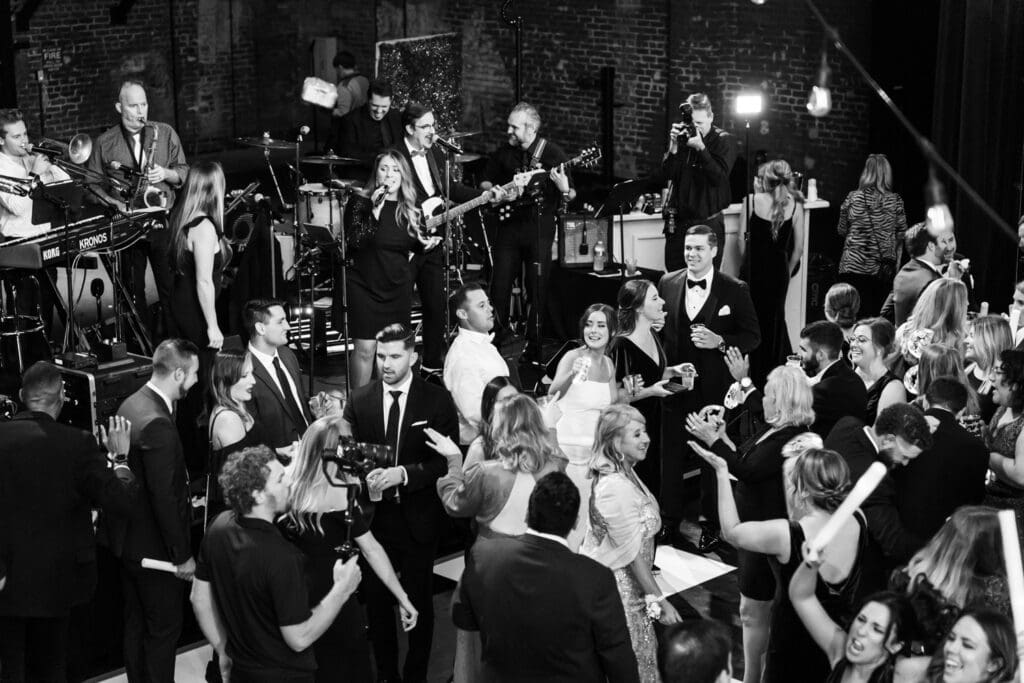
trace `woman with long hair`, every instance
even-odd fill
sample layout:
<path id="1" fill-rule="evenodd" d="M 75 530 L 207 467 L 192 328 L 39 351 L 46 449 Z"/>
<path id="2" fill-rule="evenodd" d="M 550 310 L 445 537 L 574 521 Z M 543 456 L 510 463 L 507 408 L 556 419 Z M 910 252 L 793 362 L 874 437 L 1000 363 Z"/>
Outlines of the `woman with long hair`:
<path id="1" fill-rule="evenodd" d="M 335 415 L 317 419 L 306 430 L 296 452 L 288 505 L 289 511 L 279 522 L 286 537 L 302 551 L 307 558 L 306 573 L 311 607 L 317 605 L 333 585 L 332 569 L 338 558 L 337 548 L 346 540 L 349 529 L 346 518 L 350 495 L 366 483 L 353 479 L 330 461 L 324 468 L 323 455 L 339 453 L 341 417 Z M 350 599 L 331 625 L 313 645 L 317 664 L 315 681 L 372 681 L 369 644 L 366 635 L 365 618 L 358 600 Z M 415 627 L 419 615 L 406 594 L 384 549 L 373 535 L 357 501 L 351 521 L 351 536 L 369 567 L 394 596 L 399 608 L 404 631 Z"/>
<path id="2" fill-rule="evenodd" d="M 345 237 L 351 264 L 347 269 L 347 296 L 348 332 L 356 350 L 351 358 L 352 388 L 368 384 L 372 375 L 377 332 L 389 324 L 398 323 L 408 324 L 411 316 L 413 296 L 413 279 L 409 264 L 409 253 L 436 247 L 438 239 L 423 233 L 412 171 L 402 155 L 393 149 L 376 156 L 365 193 L 352 193 L 344 211 Z M 334 319 L 340 322 L 344 314 L 341 278 L 335 278 Z"/>
<path id="3" fill-rule="evenodd" d="M 965 370 L 969 384 L 978 396 L 981 419 L 988 425 L 995 412 L 996 406 L 992 398 L 992 380 L 991 373 L 1002 351 L 1013 348 L 1013 338 L 1008 321 L 999 315 L 985 315 L 977 318 L 970 324 L 965 342 L 965 352 L 964 359 L 967 364 Z"/>
<path id="4" fill-rule="evenodd" d="M 986 444 L 990 452 L 989 467 L 995 478 L 987 486 L 985 504 L 1004 509 L 1011 509 L 1015 511 L 1019 535 L 1024 539 L 1024 351 L 1006 350 L 1001 353 L 999 361 L 993 369 L 993 399 L 998 407 L 986 433 Z"/>
<path id="5" fill-rule="evenodd" d="M 892 167 L 884 154 L 870 154 L 867 159 L 859 180 L 858 188 L 847 195 L 840 208 L 837 231 L 844 239 L 844 246 L 838 269 L 840 279 L 853 285 L 860 294 L 864 315 L 877 315 L 892 288 L 892 282 L 898 268 L 907 223 L 902 197 L 893 191 Z"/>
<path id="6" fill-rule="evenodd" d="M 794 437 L 807 430 L 814 420 L 812 392 L 802 368 L 779 366 L 770 372 L 763 395 L 755 389 L 745 398 L 750 410 L 757 412 L 757 403 L 761 404 L 765 425 L 737 448 L 725 433 L 725 423 L 707 423 L 695 413 L 687 417 L 687 429 L 711 451 L 726 461 L 730 472 L 738 481 L 735 493 L 740 520 L 746 522 L 785 518 L 787 514 L 783 481 L 783 449 Z M 746 662 L 761 662 L 768 639 L 770 610 L 776 587 L 767 555 L 740 548 L 738 554 L 740 602 L 740 615 L 743 632 L 744 658 Z M 760 667 L 752 666 L 745 670 L 744 683 L 757 683 L 760 679 Z"/>
<path id="7" fill-rule="evenodd" d="M 493 459 L 494 444 L 493 439 L 493 418 L 495 406 L 500 401 L 520 393 L 509 377 L 500 374 L 491 379 L 484 387 L 481 400 L 481 415 L 480 432 L 469 445 L 463 465 L 464 471 L 480 461 Z"/>
<path id="8" fill-rule="evenodd" d="M 756 384 L 763 385 L 770 370 L 785 362 L 792 349 L 785 319 L 785 302 L 791 276 L 798 268 L 803 250 L 804 233 L 802 205 L 805 199 L 797 188 L 797 182 L 788 162 L 778 159 L 761 165 L 757 170 L 758 190 L 751 197 L 751 214 L 747 225 L 745 212 L 741 214 L 741 232 L 746 233 L 746 240 L 740 239 L 743 262 L 751 297 L 762 332 L 760 345 L 751 353 L 751 377 Z"/>
<path id="9" fill-rule="evenodd" d="M 1017 639 L 1011 619 L 999 613 L 981 609 L 969 609 L 962 614 L 953 626 L 941 648 L 936 652 L 929 670 L 929 683 L 1010 683 L 1016 680 L 1018 664 Z"/>
<path id="10" fill-rule="evenodd" d="M 536 402 L 527 395 L 516 393 L 496 401 L 487 432 L 491 457 L 464 468 L 458 444 L 427 428 L 428 444 L 444 456 L 448 463 L 448 474 L 437 481 L 437 491 L 446 512 L 454 518 L 472 518 L 477 524 L 477 539 L 520 535 L 526 532 L 526 516 L 529 498 L 537 482 L 551 472 L 564 470 L 566 463 L 552 441 Z M 454 679 L 457 683 L 481 681 L 479 634 L 463 631 L 457 630 Z M 575 549 L 573 536 L 569 536 L 570 547 Z M 467 552 L 467 562 L 472 562 L 472 554 Z"/>
<path id="11" fill-rule="evenodd" d="M 952 377 L 967 388 L 968 393 L 966 406 L 957 419 L 959 424 L 977 437 L 982 438 L 985 426 L 979 415 L 980 405 L 977 395 L 971 387 L 963 365 L 962 354 L 955 348 L 933 343 L 927 345 L 922 349 L 919 364 L 908 371 L 904 379 L 904 384 L 908 394 L 914 396 L 919 404 L 932 382 L 939 377 Z"/>
<path id="12" fill-rule="evenodd" d="M 930 343 L 941 344 L 961 351 L 967 331 L 968 291 L 962 281 L 945 278 L 940 278 L 927 286 L 918 298 L 907 321 L 897 329 L 897 343 L 901 345 L 913 336 L 915 332 L 927 330 L 931 332 Z"/>
<path id="13" fill-rule="evenodd" d="M 642 682 L 655 683 L 660 680 L 656 660 L 657 643 L 651 619 L 666 625 L 681 622 L 680 615 L 667 599 L 663 598 L 652 571 L 655 549 L 654 539 L 661 525 L 657 501 L 635 472 L 635 464 L 643 460 L 650 442 L 645 428 L 643 416 L 635 407 L 613 403 L 601 413 L 595 437 L 595 454 L 592 463 L 592 495 L 589 510 L 589 527 L 580 552 L 602 563 L 614 572 Z"/>
<path id="14" fill-rule="evenodd" d="M 901 380 L 892 370 L 890 366 L 895 349 L 895 328 L 889 321 L 882 318 L 871 318 L 857 322 L 850 337 L 850 347 L 849 356 L 856 373 L 864 383 L 867 390 L 866 423 L 873 424 L 878 412 L 890 405 L 907 401 L 906 390 Z"/>
<path id="15" fill-rule="evenodd" d="M 741 522 L 733 494 L 727 460 L 691 440 L 688 444 L 713 467 L 717 476 L 719 512 L 723 538 L 738 549 L 768 555 L 776 586 L 762 680 L 766 683 L 819 683 L 827 677 L 831 666 L 800 621 L 789 599 L 788 589 L 792 576 L 803 561 L 802 545 L 817 534 L 845 498 L 851 487 L 849 469 L 844 458 L 834 451 L 812 447 L 795 454 L 784 463 L 785 485 L 789 518 Z M 822 604 L 830 617 L 839 624 L 852 617 L 854 596 L 859 587 L 862 563 L 867 544 L 866 520 L 859 513 L 841 527 L 832 543 L 818 580 L 819 595 L 826 596 Z M 755 682 L 762 663 L 756 660 L 746 664 L 753 669 Z"/>
<path id="16" fill-rule="evenodd" d="M 264 437 L 262 428 L 254 419 L 247 409 L 247 403 L 252 397 L 254 383 L 252 359 L 248 352 L 222 351 L 216 355 L 210 375 L 210 396 L 212 400 L 209 418 L 210 464 L 208 469 L 207 504 L 207 518 L 211 519 L 225 507 L 217 480 L 220 470 L 229 455 L 249 447 L 262 444 Z"/>
<path id="17" fill-rule="evenodd" d="M 852 367 L 852 362 L 849 357 L 850 345 L 850 339 L 853 335 L 853 329 L 858 317 L 861 304 L 860 296 L 855 287 L 847 283 L 841 282 L 831 286 L 826 294 L 824 305 L 824 314 L 826 319 L 840 326 L 844 337 L 841 359 L 848 365 Z"/>
<path id="18" fill-rule="evenodd" d="M 615 367 L 618 396 L 632 404 L 643 416 L 651 440 L 644 459 L 637 463 L 637 473 L 649 489 L 660 496 L 661 484 L 660 428 L 661 422 L 661 399 L 673 394 L 664 386 L 673 373 L 666 366 L 666 357 L 654 327 L 665 322 L 664 300 L 653 283 L 644 279 L 626 281 L 620 288 L 617 295 L 618 332 L 610 344 L 610 351 Z"/>

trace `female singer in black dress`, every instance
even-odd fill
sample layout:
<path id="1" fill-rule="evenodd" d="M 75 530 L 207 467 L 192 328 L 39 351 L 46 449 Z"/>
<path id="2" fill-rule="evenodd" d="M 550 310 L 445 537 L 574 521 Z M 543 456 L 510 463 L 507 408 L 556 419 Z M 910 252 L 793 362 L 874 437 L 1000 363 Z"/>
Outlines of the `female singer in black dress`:
<path id="1" fill-rule="evenodd" d="M 427 237 L 421 230 L 421 214 L 416 204 L 416 193 L 409 165 L 397 151 L 389 150 L 375 158 L 367 196 L 356 192 L 348 201 L 344 215 L 346 241 L 351 263 L 347 271 L 348 336 L 354 340 L 355 350 L 352 360 L 352 389 L 366 384 L 371 380 L 377 332 L 391 323 L 408 324 L 411 316 L 413 280 L 409 262 L 411 253 L 435 248 L 439 241 L 438 237 Z M 339 321 L 343 309 L 341 294 L 336 285 L 334 311 Z"/>
<path id="2" fill-rule="evenodd" d="M 751 353 L 751 377 L 756 384 L 763 385 L 769 372 L 778 365 L 784 364 L 792 349 L 785 321 L 785 301 L 791 276 L 799 265 L 803 249 L 804 232 L 802 204 L 805 198 L 796 188 L 795 179 L 788 163 L 783 160 L 775 160 L 762 165 L 759 169 L 751 204 L 752 213 L 748 225 L 742 226 L 746 233 L 746 241 L 741 240 L 742 257 L 752 299 L 762 333 L 760 346 Z"/>
<path id="3" fill-rule="evenodd" d="M 221 165 L 211 161 L 201 161 L 191 167 L 170 218 L 170 261 L 174 274 L 169 317 L 176 329 L 176 334 L 193 342 L 199 349 L 199 384 L 179 401 L 177 423 L 189 467 L 193 470 L 201 470 L 206 464 L 207 440 L 197 423 L 203 411 L 210 370 L 217 350 L 221 348 L 224 336 L 218 323 L 215 302 L 222 283 L 222 269 L 230 261 L 231 251 L 223 235 L 225 180 Z"/>
<path id="4" fill-rule="evenodd" d="M 619 398 L 625 397 L 645 418 L 647 432 L 651 439 L 645 458 L 636 464 L 635 471 L 650 491 L 660 498 L 661 465 L 660 446 L 661 398 L 672 394 L 663 386 L 672 373 L 666 368 L 666 357 L 653 327 L 665 324 L 664 302 L 654 284 L 645 279 L 629 280 L 621 286 L 617 296 L 619 333 L 610 343 L 610 354 L 614 363 Z"/>

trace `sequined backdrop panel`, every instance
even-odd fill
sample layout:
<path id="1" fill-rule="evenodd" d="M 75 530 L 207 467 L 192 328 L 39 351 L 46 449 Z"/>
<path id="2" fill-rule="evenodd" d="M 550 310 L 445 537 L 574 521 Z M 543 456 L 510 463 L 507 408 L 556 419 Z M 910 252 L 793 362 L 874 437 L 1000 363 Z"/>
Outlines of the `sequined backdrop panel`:
<path id="1" fill-rule="evenodd" d="M 459 33 L 446 33 L 377 43 L 377 73 L 379 78 L 389 81 L 393 88 L 395 105 L 401 107 L 410 99 L 432 106 L 439 131 L 451 130 L 457 126 L 462 114 L 462 103 L 460 89 L 462 77 L 462 42 Z"/>

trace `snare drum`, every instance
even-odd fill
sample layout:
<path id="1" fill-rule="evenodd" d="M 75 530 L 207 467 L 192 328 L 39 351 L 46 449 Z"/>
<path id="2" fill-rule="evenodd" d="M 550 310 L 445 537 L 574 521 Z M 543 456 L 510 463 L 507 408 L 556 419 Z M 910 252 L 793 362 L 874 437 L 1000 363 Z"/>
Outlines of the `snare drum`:
<path id="1" fill-rule="evenodd" d="M 298 220 L 301 225 L 315 225 L 329 228 L 334 235 L 339 235 L 343 224 L 342 220 L 343 190 L 330 188 L 321 183 L 311 183 L 300 186 L 298 197 Z"/>

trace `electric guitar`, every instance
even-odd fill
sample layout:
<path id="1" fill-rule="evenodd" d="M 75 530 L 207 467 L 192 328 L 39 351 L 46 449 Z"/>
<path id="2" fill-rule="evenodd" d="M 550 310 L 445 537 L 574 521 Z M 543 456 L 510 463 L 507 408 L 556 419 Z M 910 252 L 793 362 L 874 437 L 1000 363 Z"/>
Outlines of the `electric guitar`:
<path id="1" fill-rule="evenodd" d="M 425 218 L 424 225 L 426 234 L 434 233 L 445 222 L 446 218 L 453 220 L 466 213 L 490 202 L 490 194 L 484 193 L 479 196 L 464 203 L 445 209 L 444 200 L 440 197 L 431 197 L 424 201 L 420 208 Z M 536 169 L 519 173 L 514 176 L 512 181 L 501 186 L 503 192 L 514 199 L 520 195 L 524 189 L 536 175 L 549 173 L 551 169 Z M 602 158 L 601 148 L 591 147 L 585 149 L 576 156 L 561 164 L 564 168 L 585 167 L 592 165 Z"/>

